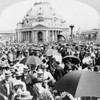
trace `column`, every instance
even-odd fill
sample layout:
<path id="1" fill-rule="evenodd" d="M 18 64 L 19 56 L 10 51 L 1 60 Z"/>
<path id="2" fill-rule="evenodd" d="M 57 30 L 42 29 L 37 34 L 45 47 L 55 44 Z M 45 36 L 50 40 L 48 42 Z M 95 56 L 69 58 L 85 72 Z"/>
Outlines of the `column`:
<path id="1" fill-rule="evenodd" d="M 48 42 L 50 42 L 50 30 L 48 30 Z"/>
<path id="2" fill-rule="evenodd" d="M 16 42 L 18 42 L 18 32 L 16 32 Z"/>
<path id="3" fill-rule="evenodd" d="M 52 42 L 52 30 L 50 30 L 50 42 Z"/>
<path id="4" fill-rule="evenodd" d="M 43 33 L 43 43 L 45 43 L 46 39 L 46 35 L 45 31 L 41 33 Z"/>
<path id="5" fill-rule="evenodd" d="M 19 41 L 19 32 L 17 33 L 18 35 L 18 43 Z"/>
<path id="6" fill-rule="evenodd" d="M 24 36 L 24 40 L 23 43 L 26 39 L 26 34 L 27 33 L 23 32 Z"/>
<path id="7" fill-rule="evenodd" d="M 24 41 L 26 41 L 26 32 L 24 30 Z"/>
<path id="8" fill-rule="evenodd" d="M 55 31 L 55 42 L 57 42 L 57 31 Z"/>
<path id="9" fill-rule="evenodd" d="M 28 44 L 30 41 L 30 36 L 28 35 L 30 35 L 29 31 L 27 32 L 28 38 Z"/>
<path id="10" fill-rule="evenodd" d="M 30 41 L 28 42 L 32 43 L 32 31 L 29 31 L 29 35 Z"/>
<path id="11" fill-rule="evenodd" d="M 34 32 L 33 34 L 34 31 L 32 29 L 31 36 L 31 41 L 33 44 L 33 36 Z"/>
<path id="12" fill-rule="evenodd" d="M 21 43 L 23 39 L 23 33 L 21 31 Z"/>
<path id="13" fill-rule="evenodd" d="M 30 39 L 29 34 L 30 34 L 28 30 L 27 35 L 28 44 L 30 41 Z"/>
<path id="14" fill-rule="evenodd" d="M 23 43 L 25 40 L 25 32 L 23 32 Z"/>
<path id="15" fill-rule="evenodd" d="M 52 43 L 54 40 L 54 29 L 52 32 Z"/>
<path id="16" fill-rule="evenodd" d="M 29 44 L 31 40 L 30 36 L 31 32 L 29 30 L 28 32 L 29 42 Z"/>
<path id="17" fill-rule="evenodd" d="M 34 32 L 34 44 L 35 42 L 35 30 Z"/>
<path id="18" fill-rule="evenodd" d="M 53 42 L 53 29 L 51 32 L 51 42 Z"/>
<path id="19" fill-rule="evenodd" d="M 23 37 L 24 35 L 23 39 L 23 43 L 25 40 L 25 32 L 23 32 Z"/>
<path id="20" fill-rule="evenodd" d="M 56 40 L 58 43 L 58 29 L 56 32 Z"/>
<path id="21" fill-rule="evenodd" d="M 29 43 L 29 31 L 27 31 L 27 43 Z"/>
<path id="22" fill-rule="evenodd" d="M 55 33 L 56 31 L 54 29 L 54 43 L 55 41 Z"/>
<path id="23" fill-rule="evenodd" d="M 33 31 L 33 42 L 35 42 L 35 31 Z"/>
<path id="24" fill-rule="evenodd" d="M 44 41 L 46 44 L 47 40 L 47 30 L 45 30 L 44 34 L 45 32 L 45 41 Z"/>
<path id="25" fill-rule="evenodd" d="M 73 31 L 74 25 L 70 25 L 71 31 L 71 44 L 73 41 Z"/>
<path id="26" fill-rule="evenodd" d="M 45 29 L 45 42 L 44 40 L 45 44 L 47 40 L 47 34 Z"/>
<path id="27" fill-rule="evenodd" d="M 38 41 L 37 37 L 38 39 L 37 34 L 37 30 L 35 34 L 36 38 L 34 39 L 36 39 L 36 43 L 38 43 Z"/>
<path id="28" fill-rule="evenodd" d="M 22 34 L 22 41 L 21 41 L 22 43 L 24 39 L 24 35 L 23 32 L 21 32 Z"/>
<path id="29" fill-rule="evenodd" d="M 19 32 L 19 42 L 21 42 L 21 32 Z"/>
<path id="30" fill-rule="evenodd" d="M 27 36 L 27 43 L 28 41 L 28 31 L 26 32 Z"/>
<path id="31" fill-rule="evenodd" d="M 26 31 L 26 40 L 28 43 L 28 31 Z"/>
<path id="32" fill-rule="evenodd" d="M 19 31 L 18 34 L 18 42 L 20 42 L 20 37 L 21 39 L 20 33 Z"/>
<path id="33" fill-rule="evenodd" d="M 20 33 L 19 31 L 18 34 L 19 37 L 18 38 L 20 43 Z"/>
<path id="34" fill-rule="evenodd" d="M 34 38 L 36 44 L 37 41 L 37 31 L 34 32 Z"/>
<path id="35" fill-rule="evenodd" d="M 56 42 L 56 29 L 54 32 L 54 42 Z"/>
<path id="36" fill-rule="evenodd" d="M 46 30 L 46 42 L 48 43 L 49 42 L 49 38 L 48 37 L 49 32 L 50 31 Z"/>
<path id="37" fill-rule="evenodd" d="M 49 32 L 49 39 L 51 43 L 51 29 Z"/>
<path id="38" fill-rule="evenodd" d="M 30 43 L 30 31 L 28 31 L 28 43 Z"/>
<path id="39" fill-rule="evenodd" d="M 55 42 L 55 29 L 53 32 L 53 42 Z"/>
<path id="40" fill-rule="evenodd" d="M 24 37 L 25 35 L 24 41 L 26 41 L 26 32 L 23 33 L 25 34 Z"/>
<path id="41" fill-rule="evenodd" d="M 25 41 L 27 41 L 27 32 L 25 32 Z"/>

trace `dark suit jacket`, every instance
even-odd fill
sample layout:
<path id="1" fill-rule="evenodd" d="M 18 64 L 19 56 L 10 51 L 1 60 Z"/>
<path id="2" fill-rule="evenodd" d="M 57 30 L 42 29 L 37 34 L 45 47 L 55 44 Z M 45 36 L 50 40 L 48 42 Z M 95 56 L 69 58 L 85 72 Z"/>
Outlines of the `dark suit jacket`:
<path id="1" fill-rule="evenodd" d="M 1 84 L 3 87 L 4 88 L 2 92 L 1 88 L 0 91 L 1 89 L 1 94 L 3 92 L 3 94 L 9 98 L 10 99 L 13 93 L 12 90 L 13 92 L 13 85 L 11 81 L 9 83 L 10 91 L 10 95 L 7 95 L 7 90 L 6 85 L 5 87 L 6 81 L 4 79 L 1 83 Z"/>
<path id="2" fill-rule="evenodd" d="M 3 85 L 1 81 L 0 83 L 0 93 L 1 93 L 6 96 L 7 96 L 7 91 L 4 85 L 4 83 Z M 5 99 L 1 96 L 0 95 L 0 100 L 4 100 Z"/>
<path id="3" fill-rule="evenodd" d="M 5 86 L 4 81 L 1 81 L 0 84 L 0 93 L 5 94 L 3 95 L 7 96 L 7 90 Z"/>
<path id="4" fill-rule="evenodd" d="M 64 76 L 65 72 L 64 73 L 64 69 L 59 66 L 55 69 L 54 77 L 56 80 L 57 81 Z"/>

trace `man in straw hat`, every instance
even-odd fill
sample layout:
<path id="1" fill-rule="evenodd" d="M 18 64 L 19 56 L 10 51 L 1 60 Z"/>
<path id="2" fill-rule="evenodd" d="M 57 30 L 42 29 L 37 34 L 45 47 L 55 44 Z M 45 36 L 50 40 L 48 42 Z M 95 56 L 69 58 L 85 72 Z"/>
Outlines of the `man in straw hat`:
<path id="1" fill-rule="evenodd" d="M 11 74 L 10 70 L 6 70 L 8 71 L 5 71 L 5 78 L 4 83 L 7 93 L 8 98 L 11 99 L 13 92 L 13 81 L 11 77 L 12 74 Z"/>
<path id="2" fill-rule="evenodd" d="M 21 76 L 22 81 L 24 81 L 27 85 L 27 80 L 29 73 L 29 68 L 25 65 L 24 65 L 22 77 Z"/>
<path id="3" fill-rule="evenodd" d="M 41 68 L 43 73 L 42 74 L 42 78 L 45 83 L 50 86 L 49 82 L 50 83 L 54 83 L 55 81 L 54 77 L 52 75 L 48 70 L 47 72 L 47 68 L 46 65 L 42 65 Z"/>

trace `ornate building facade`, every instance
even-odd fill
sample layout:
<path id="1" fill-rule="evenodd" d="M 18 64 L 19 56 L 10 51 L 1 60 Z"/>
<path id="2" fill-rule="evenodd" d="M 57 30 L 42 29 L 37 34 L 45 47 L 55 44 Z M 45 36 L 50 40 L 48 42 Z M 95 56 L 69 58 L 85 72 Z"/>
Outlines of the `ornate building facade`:
<path id="1" fill-rule="evenodd" d="M 100 42 L 100 38 L 99 34 L 100 30 L 96 29 L 92 29 L 94 30 L 90 30 L 81 32 L 81 34 L 79 34 L 79 38 L 81 41 L 82 42 L 92 42 L 97 43 L 95 42 Z"/>
<path id="2" fill-rule="evenodd" d="M 15 31 L 9 30 L 0 30 L 0 42 L 4 43 L 5 45 L 6 42 L 11 43 L 15 42 Z"/>
<path id="3" fill-rule="evenodd" d="M 65 21 L 57 15 L 53 9 L 52 8 L 50 4 L 51 3 L 45 2 L 35 2 L 33 6 L 28 12 L 22 20 L 22 22 L 20 22 L 17 24 L 16 31 L 16 40 L 17 42 L 21 42 L 24 43 L 22 42 L 35 43 L 46 43 L 57 42 L 58 40 L 58 35 L 64 32 L 67 34 L 68 30 L 68 28 Z"/>

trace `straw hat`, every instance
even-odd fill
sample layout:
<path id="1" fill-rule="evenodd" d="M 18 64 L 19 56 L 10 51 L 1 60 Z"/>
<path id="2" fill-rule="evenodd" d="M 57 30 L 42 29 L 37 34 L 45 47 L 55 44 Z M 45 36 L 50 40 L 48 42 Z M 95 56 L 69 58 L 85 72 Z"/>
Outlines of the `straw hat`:
<path id="1" fill-rule="evenodd" d="M 26 91 L 21 93 L 20 97 L 17 98 L 20 100 L 28 100 L 33 98 L 33 96 L 31 95 L 29 91 Z"/>

